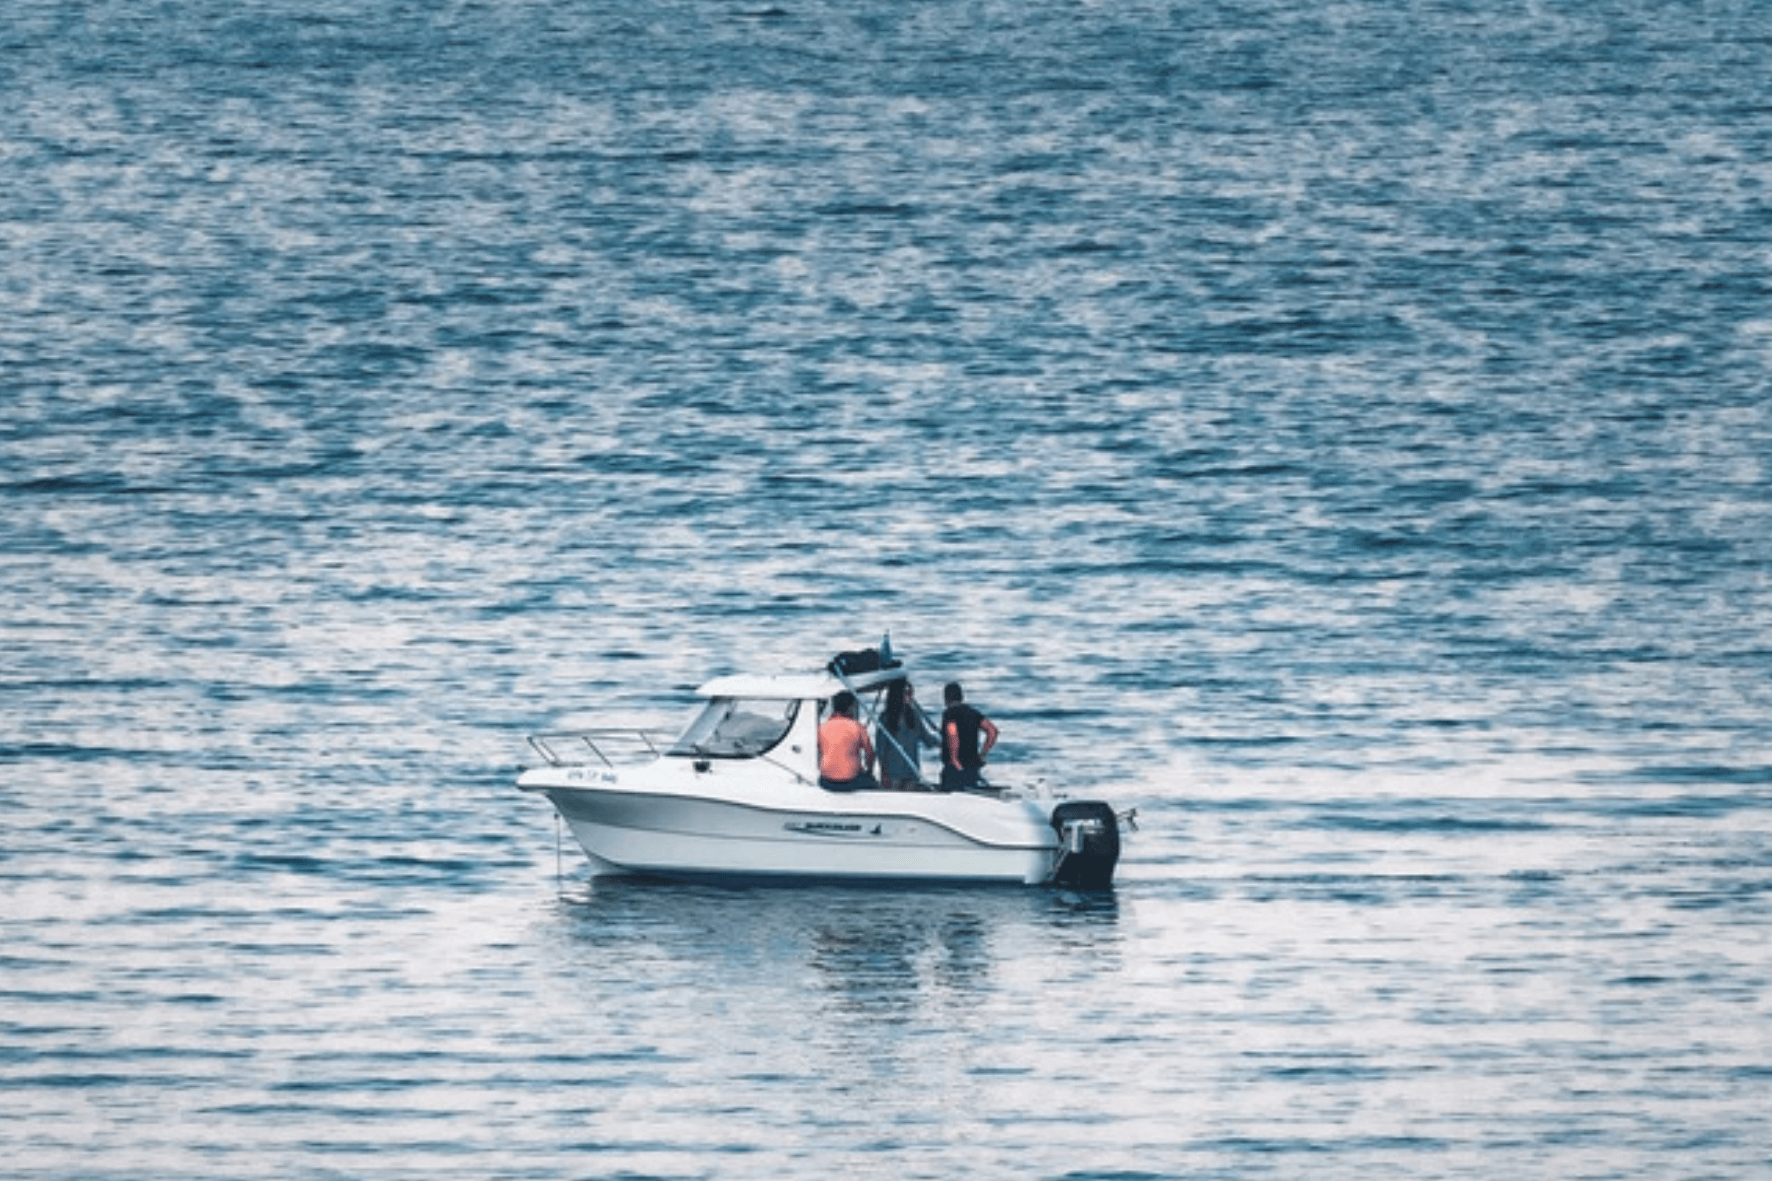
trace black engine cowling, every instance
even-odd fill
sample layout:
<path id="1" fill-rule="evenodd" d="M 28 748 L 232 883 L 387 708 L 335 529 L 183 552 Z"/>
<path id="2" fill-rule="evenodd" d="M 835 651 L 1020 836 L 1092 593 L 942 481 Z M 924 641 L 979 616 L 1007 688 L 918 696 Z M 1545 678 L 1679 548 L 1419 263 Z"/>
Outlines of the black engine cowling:
<path id="1" fill-rule="evenodd" d="M 1109 888 L 1120 853 L 1121 842 L 1117 815 L 1108 804 L 1098 801 L 1068 801 L 1057 806 L 1052 813 L 1051 822 L 1059 837 L 1061 848 L 1059 860 L 1053 875 L 1054 884 L 1075 889 L 1096 890 Z"/>

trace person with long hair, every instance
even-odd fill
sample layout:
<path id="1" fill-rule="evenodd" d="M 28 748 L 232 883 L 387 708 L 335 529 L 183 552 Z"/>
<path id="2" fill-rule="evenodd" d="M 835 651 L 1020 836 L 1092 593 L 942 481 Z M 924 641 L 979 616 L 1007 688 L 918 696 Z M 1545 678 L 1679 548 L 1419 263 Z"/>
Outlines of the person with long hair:
<path id="1" fill-rule="evenodd" d="M 886 790 L 926 790 L 920 775 L 920 748 L 937 749 L 939 741 L 915 702 L 914 688 L 908 679 L 891 682 L 877 729 L 875 745 L 879 755 L 882 786 Z"/>

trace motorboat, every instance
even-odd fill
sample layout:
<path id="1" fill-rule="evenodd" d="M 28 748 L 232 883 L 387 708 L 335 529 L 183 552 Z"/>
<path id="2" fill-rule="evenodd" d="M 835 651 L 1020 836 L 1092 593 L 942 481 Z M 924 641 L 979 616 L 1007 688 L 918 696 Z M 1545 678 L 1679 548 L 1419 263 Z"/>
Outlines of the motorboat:
<path id="1" fill-rule="evenodd" d="M 1108 888 L 1120 854 L 1122 822 L 1131 822 L 1103 801 L 1066 799 L 1047 788 L 984 784 L 973 790 L 946 792 L 919 783 L 914 790 L 831 791 L 819 785 L 816 733 L 840 691 L 854 693 L 871 734 L 889 688 L 909 675 L 887 640 L 880 648 L 845 653 L 812 671 L 720 676 L 699 687 L 700 704 L 681 733 L 669 739 L 632 729 L 530 735 L 529 743 L 543 761 L 520 774 L 519 788 L 547 796 L 584 849 L 594 875 L 636 875 L 695 880 L 1049 884 L 1083 891 Z"/>

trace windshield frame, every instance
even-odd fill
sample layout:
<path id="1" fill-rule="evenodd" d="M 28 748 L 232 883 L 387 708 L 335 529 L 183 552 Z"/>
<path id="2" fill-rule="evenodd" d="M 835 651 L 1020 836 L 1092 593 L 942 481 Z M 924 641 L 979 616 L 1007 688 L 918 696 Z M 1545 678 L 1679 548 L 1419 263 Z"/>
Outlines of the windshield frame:
<path id="1" fill-rule="evenodd" d="M 802 704 L 799 700 L 735 695 L 712 696 L 664 752 L 667 757 L 738 759 L 753 759 L 765 756 L 782 744 L 792 732 Z"/>

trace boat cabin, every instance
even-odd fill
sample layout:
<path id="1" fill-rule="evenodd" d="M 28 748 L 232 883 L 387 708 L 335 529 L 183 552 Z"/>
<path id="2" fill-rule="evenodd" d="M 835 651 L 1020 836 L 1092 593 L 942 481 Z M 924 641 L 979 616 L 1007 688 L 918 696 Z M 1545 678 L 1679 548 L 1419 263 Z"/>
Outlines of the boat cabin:
<path id="1" fill-rule="evenodd" d="M 872 650 L 842 655 L 819 671 L 773 675 L 740 674 L 717 677 L 696 690 L 704 702 L 685 728 L 673 738 L 635 730 L 601 729 L 564 734 L 532 734 L 530 743 L 552 766 L 572 766 L 593 760 L 612 770 L 638 759 L 657 762 L 661 771 L 674 760 L 690 760 L 696 772 L 714 770 L 717 761 L 771 768 L 775 774 L 785 771 L 803 784 L 817 782 L 817 732 L 833 698 L 846 690 L 856 695 L 859 720 L 874 734 L 889 688 L 906 680 L 909 672 L 899 662 Z M 933 733 L 937 722 L 924 715 L 924 720 Z"/>
<path id="2" fill-rule="evenodd" d="M 767 676 L 741 674 L 717 678 L 701 686 L 697 693 L 707 701 L 679 736 L 664 750 L 665 756 L 701 759 L 745 759 L 765 757 L 802 775 L 816 778 L 817 729 L 831 698 L 847 689 L 857 696 L 860 720 L 872 729 L 889 686 L 906 678 L 906 669 L 897 667 L 847 675 L 828 672 Z"/>

